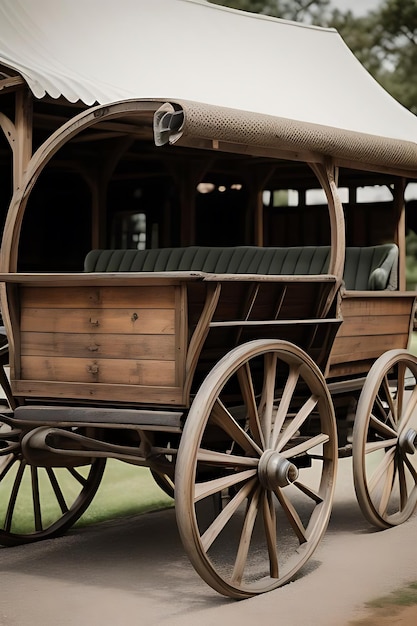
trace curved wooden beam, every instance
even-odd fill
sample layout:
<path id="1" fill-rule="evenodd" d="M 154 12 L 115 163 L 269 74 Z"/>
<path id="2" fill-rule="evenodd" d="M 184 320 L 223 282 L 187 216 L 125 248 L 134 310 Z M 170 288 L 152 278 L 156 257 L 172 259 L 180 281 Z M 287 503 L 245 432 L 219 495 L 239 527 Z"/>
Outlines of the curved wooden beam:
<path id="1" fill-rule="evenodd" d="M 4 230 L 0 256 L 0 271 L 5 272 L 16 271 L 18 246 L 22 222 L 27 202 L 31 192 L 42 171 L 59 149 L 74 137 L 86 129 L 102 121 L 124 117 L 125 115 L 138 114 L 146 112 L 153 112 L 158 109 L 161 103 L 152 101 L 132 101 L 128 100 L 110 105 L 98 106 L 83 112 L 73 118 L 58 129 L 40 146 L 29 161 L 26 168 L 20 186 L 16 187 L 9 207 Z"/>
<path id="2" fill-rule="evenodd" d="M 329 213 L 331 233 L 331 252 L 328 273 L 335 275 L 338 279 L 338 284 L 341 284 L 343 278 L 345 255 L 345 227 L 343 206 L 338 193 L 337 184 L 337 169 L 332 161 L 327 160 L 325 164 L 317 163 L 310 163 L 309 165 L 316 175 L 326 195 L 329 209 Z"/>

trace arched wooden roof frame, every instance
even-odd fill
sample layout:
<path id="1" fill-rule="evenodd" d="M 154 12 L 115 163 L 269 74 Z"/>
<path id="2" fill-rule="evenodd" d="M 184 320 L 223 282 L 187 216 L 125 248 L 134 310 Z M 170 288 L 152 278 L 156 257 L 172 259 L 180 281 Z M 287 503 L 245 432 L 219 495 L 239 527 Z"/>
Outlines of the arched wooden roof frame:
<path id="1" fill-rule="evenodd" d="M 83 131 L 101 122 L 113 120 L 118 118 L 129 117 L 129 122 L 136 115 L 147 113 L 153 115 L 164 102 L 153 100 L 130 100 L 117 102 L 109 105 L 100 105 L 82 112 L 64 124 L 51 135 L 36 151 L 29 160 L 27 166 L 19 184 L 14 191 L 6 218 L 0 255 L 0 272 L 17 272 L 17 267 L 19 240 L 22 223 L 26 207 L 30 194 L 43 170 L 57 152 L 72 139 Z M 337 190 L 337 170 L 331 159 L 317 158 L 317 162 L 309 162 L 326 194 L 329 207 L 332 252 L 330 262 L 329 273 L 336 275 L 340 283 L 343 272 L 345 239 L 343 209 Z M 259 145 L 255 153 L 259 155 Z M 288 149 L 285 155 L 288 159 Z M 293 160 L 299 160 L 296 155 Z"/>

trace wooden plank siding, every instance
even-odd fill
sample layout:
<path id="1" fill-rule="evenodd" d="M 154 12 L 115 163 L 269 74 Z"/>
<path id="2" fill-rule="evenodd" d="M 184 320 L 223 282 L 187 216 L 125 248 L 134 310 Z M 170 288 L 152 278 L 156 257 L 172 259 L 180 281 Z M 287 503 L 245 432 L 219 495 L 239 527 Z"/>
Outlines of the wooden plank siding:
<path id="1" fill-rule="evenodd" d="M 190 394 L 219 359 L 238 344 L 255 339 L 286 339 L 304 347 L 319 364 L 326 363 L 334 334 L 340 322 L 335 316 L 335 294 L 338 287 L 334 276 L 232 276 L 181 272 L 149 275 L 129 274 L 10 274 L 3 277 L 7 285 L 9 301 L 14 303 L 11 382 L 14 395 L 19 398 L 56 399 L 73 402 L 90 401 L 144 405 L 189 406 Z"/>
<path id="2" fill-rule="evenodd" d="M 343 322 L 336 336 L 330 355 L 329 377 L 352 375 L 358 373 L 366 373 L 374 361 L 385 352 L 390 349 L 407 348 L 414 310 L 415 294 L 403 292 L 345 292 L 341 302 L 341 311 Z"/>
<path id="3" fill-rule="evenodd" d="M 186 297 L 185 287 L 179 283 L 156 286 L 94 286 L 36 286 L 21 285 L 19 289 L 20 315 L 20 355 L 15 355 L 19 362 L 15 364 L 16 376 L 12 383 L 14 394 L 37 397 L 69 397 L 76 399 L 110 400 L 141 403 L 158 403 L 181 404 L 183 400 L 187 330 Z"/>
<path id="4" fill-rule="evenodd" d="M 366 373 L 376 358 L 390 348 L 407 348 L 413 315 L 415 294 L 405 292 L 343 292 L 338 311 L 333 298 L 335 283 L 333 277 L 286 277 L 262 279 L 205 275 L 150 276 L 64 275 L 9 276 L 9 295 L 14 304 L 12 358 L 12 389 L 16 397 L 51 398 L 139 404 L 188 406 L 192 379 L 197 385 L 218 360 L 236 345 L 257 338 L 282 338 L 293 342 L 306 350 L 321 368 L 328 362 L 326 374 L 329 380 Z M 198 327 L 201 316 L 205 323 Z"/>

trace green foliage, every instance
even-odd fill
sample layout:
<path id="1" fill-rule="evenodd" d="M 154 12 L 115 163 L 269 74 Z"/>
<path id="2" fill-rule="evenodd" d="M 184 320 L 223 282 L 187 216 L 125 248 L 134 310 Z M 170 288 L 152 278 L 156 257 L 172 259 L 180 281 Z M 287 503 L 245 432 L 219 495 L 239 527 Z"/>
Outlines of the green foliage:
<path id="1" fill-rule="evenodd" d="M 325 17 L 328 8 L 330 4 L 330 0 L 210 0 L 213 4 L 217 4 L 254 13 L 257 13 L 290 20 L 309 23 L 320 23 Z"/>
<path id="2" fill-rule="evenodd" d="M 339 31 L 349 46 L 376 79 L 398 100 L 413 112 L 417 113 L 417 3 L 413 0 L 382 0 L 380 9 L 360 18 L 348 19 L 347 15 L 334 14 L 332 23 Z"/>
<path id="3" fill-rule="evenodd" d="M 380 13 L 380 37 L 379 44 L 385 63 L 382 64 L 383 69 L 386 65 L 391 69 L 381 72 L 381 79 L 386 88 L 401 102 L 415 113 L 417 113 L 417 3 L 413 0 L 386 0 Z"/>
<path id="4" fill-rule="evenodd" d="M 412 230 L 410 230 L 407 235 L 406 240 L 406 277 L 407 289 L 416 290 L 417 286 L 417 234 Z"/>

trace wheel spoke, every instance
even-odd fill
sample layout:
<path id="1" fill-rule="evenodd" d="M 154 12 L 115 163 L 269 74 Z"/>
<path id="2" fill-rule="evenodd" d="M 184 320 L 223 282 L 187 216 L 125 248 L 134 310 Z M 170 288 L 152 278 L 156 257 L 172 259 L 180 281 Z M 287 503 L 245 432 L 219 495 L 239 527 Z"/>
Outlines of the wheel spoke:
<path id="1" fill-rule="evenodd" d="M 404 456 L 401 460 L 403 463 L 403 470 L 405 476 L 405 466 L 408 470 L 411 478 L 413 482 L 413 486 L 407 489 L 408 494 L 406 502 L 402 503 L 402 510 L 413 512 L 417 503 L 417 475 L 416 468 L 412 464 L 408 456 Z"/>
<path id="2" fill-rule="evenodd" d="M 291 448 L 282 451 L 281 454 L 284 458 L 289 458 L 297 456 L 305 453 L 318 445 L 327 443 L 329 440 L 329 435 L 323 433 L 310 438 Z"/>
<path id="3" fill-rule="evenodd" d="M 198 462 L 224 467 L 257 467 L 260 459 L 235 455 L 211 450 L 207 449 L 199 448 L 197 455 Z"/>
<path id="4" fill-rule="evenodd" d="M 323 503 L 323 498 L 318 492 L 314 490 L 297 480 L 292 484 L 296 487 L 302 492 L 319 505 L 322 501 Z"/>
<path id="5" fill-rule="evenodd" d="M 11 530 L 13 520 L 13 516 L 17 498 L 22 481 L 26 465 L 25 461 L 21 460 L 14 480 L 13 487 L 11 491 L 10 497 L 4 523 L 6 532 L 10 532 Z"/>
<path id="6" fill-rule="evenodd" d="M 313 394 L 309 397 L 289 424 L 281 434 L 278 440 L 276 448 L 278 451 L 282 450 L 289 441 L 297 432 L 316 407 L 319 397 Z"/>
<path id="7" fill-rule="evenodd" d="M 406 371 L 406 367 L 405 363 L 401 362 L 398 364 L 397 389 L 397 422 L 399 423 L 402 419 L 404 404 L 405 380 Z"/>
<path id="8" fill-rule="evenodd" d="M 194 501 L 196 502 L 216 493 L 218 493 L 225 489 L 232 487 L 244 481 L 246 481 L 256 476 L 256 469 L 252 469 L 241 472 L 235 473 L 201 483 L 196 483 L 195 488 Z"/>
<path id="9" fill-rule="evenodd" d="M 259 508 L 259 503 L 261 492 L 261 487 L 258 487 L 250 499 L 243 526 L 238 548 L 234 567 L 231 579 L 234 583 L 241 583 L 248 555 L 249 548 L 254 526 Z"/>
<path id="10" fill-rule="evenodd" d="M 284 489 L 278 489 L 274 492 L 277 497 L 283 509 L 294 532 L 297 537 L 300 544 L 307 542 L 307 535 L 306 530 L 300 518 L 298 513 L 292 503 L 286 495 Z"/>
<path id="11" fill-rule="evenodd" d="M 403 430 L 406 426 L 410 420 L 413 414 L 416 409 L 417 403 L 417 386 L 415 386 L 409 397 L 405 408 L 403 408 L 403 413 L 400 418 L 399 430 Z"/>
<path id="12" fill-rule="evenodd" d="M 40 532 L 43 528 L 42 523 L 41 507 L 40 502 L 39 483 L 39 479 L 38 468 L 34 466 L 31 466 L 31 473 L 32 493 L 33 507 L 35 526 L 36 531 Z"/>
<path id="13" fill-rule="evenodd" d="M 387 402 L 389 406 L 389 410 L 388 414 L 380 399 L 380 405 L 381 409 L 387 416 L 390 420 L 395 430 L 397 426 L 399 414 L 398 409 L 398 402 L 394 402 L 393 395 L 390 386 L 387 375 L 385 375 L 383 379 L 382 387 L 384 391 L 384 395 Z"/>
<path id="14" fill-rule="evenodd" d="M 370 423 L 371 427 L 375 429 L 381 436 L 388 437 L 397 437 L 397 432 L 395 428 L 390 427 L 387 423 L 383 422 L 379 419 L 372 413 L 370 417 Z"/>
<path id="15" fill-rule="evenodd" d="M 369 454 L 375 452 L 379 450 L 383 450 L 387 448 L 395 447 L 398 442 L 398 437 L 392 439 L 366 442 L 365 447 L 365 454 Z"/>
<path id="16" fill-rule="evenodd" d="M 399 454 L 397 464 L 398 462 L 398 478 L 400 497 L 400 511 L 404 510 L 408 499 L 408 494 L 407 483 L 405 474 L 405 470 L 403 458 Z"/>
<path id="17" fill-rule="evenodd" d="M 204 533 L 201 538 L 203 548 L 207 551 L 224 528 L 233 515 L 238 509 L 251 492 L 256 484 L 256 480 L 251 480 L 241 487 L 237 494 L 232 498 Z"/>
<path id="18" fill-rule="evenodd" d="M 277 539 L 276 514 L 272 494 L 271 492 L 265 491 L 263 494 L 263 510 L 265 531 L 270 565 L 269 569 L 271 578 L 279 579 L 279 568 L 277 550 Z"/>
<path id="19" fill-rule="evenodd" d="M 413 465 L 408 457 L 409 456 L 404 456 L 403 459 L 408 469 L 409 470 L 415 484 L 417 485 L 417 473 L 416 469 Z"/>
<path id="20" fill-rule="evenodd" d="M 10 455 L 9 459 L 5 459 L 1 461 L 3 462 L 5 460 L 5 464 L 0 474 L 0 483 L 5 478 L 7 474 L 13 466 L 17 461 L 17 457 L 14 455 Z"/>
<path id="21" fill-rule="evenodd" d="M 47 473 L 52 487 L 58 503 L 60 507 L 62 513 L 66 513 L 69 510 L 67 505 L 62 491 L 59 485 L 58 481 L 54 472 L 52 468 L 47 468 Z"/>
<path id="22" fill-rule="evenodd" d="M 289 407 L 299 378 L 301 366 L 300 365 L 294 366 L 293 364 L 290 368 L 289 372 L 279 405 L 276 413 L 270 447 L 274 450 L 276 448 L 278 439 L 288 413 Z"/>
<path id="23" fill-rule="evenodd" d="M 242 396 L 243 401 L 248 413 L 249 428 L 256 442 L 261 448 L 265 448 L 265 441 L 261 426 L 251 374 L 249 364 L 245 363 L 237 372 L 237 376 Z"/>
<path id="24" fill-rule="evenodd" d="M 68 470 L 71 475 L 83 486 L 86 486 L 88 483 L 88 479 L 84 477 L 81 473 L 74 468 L 69 466 Z"/>
<path id="25" fill-rule="evenodd" d="M 388 472 L 390 465 L 394 461 L 395 449 L 394 447 L 387 451 L 383 458 L 375 470 L 369 482 L 369 492 L 373 493 L 385 472 Z"/>
<path id="26" fill-rule="evenodd" d="M 395 473 L 395 456 L 391 460 L 385 473 L 385 479 L 383 483 L 383 487 L 379 507 L 379 512 L 382 516 L 386 514 L 392 491 Z"/>
<path id="27" fill-rule="evenodd" d="M 272 425 L 272 417 L 274 404 L 274 400 L 276 380 L 277 354 L 273 353 L 266 353 L 264 357 L 264 383 L 258 413 L 261 417 L 261 425 L 264 438 L 267 447 L 269 447 L 270 434 Z"/>
<path id="28" fill-rule="evenodd" d="M 235 441 L 243 450 L 245 452 L 252 455 L 256 453 L 260 456 L 262 452 L 261 448 L 256 443 L 242 428 L 237 422 L 219 399 L 217 399 L 212 409 L 211 418 L 212 422 L 217 425 Z"/>

